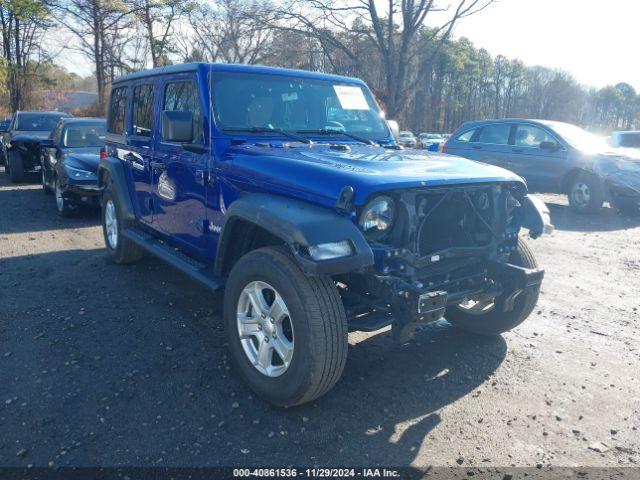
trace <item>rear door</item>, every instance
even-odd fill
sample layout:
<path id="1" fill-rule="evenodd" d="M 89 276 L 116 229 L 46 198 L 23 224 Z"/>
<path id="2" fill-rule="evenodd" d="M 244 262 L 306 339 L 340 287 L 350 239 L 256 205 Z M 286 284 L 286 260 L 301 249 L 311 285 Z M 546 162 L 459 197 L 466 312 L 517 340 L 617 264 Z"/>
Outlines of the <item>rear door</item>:
<path id="1" fill-rule="evenodd" d="M 199 91 L 196 72 L 189 74 L 167 77 L 160 85 L 161 101 L 155 123 L 159 138 L 156 143 L 152 168 L 154 203 L 154 228 L 158 228 L 181 246 L 200 255 L 205 248 L 206 232 L 208 225 L 206 218 L 206 181 L 208 174 L 208 153 L 195 153 L 185 150 L 180 144 L 171 142 L 163 138 L 161 132 L 161 112 L 166 110 L 171 111 L 190 111 L 193 115 L 193 136 L 192 143 L 204 146 L 205 142 L 203 127 L 203 98 Z"/>
<path id="2" fill-rule="evenodd" d="M 512 152 L 510 163 L 510 169 L 520 176 L 524 177 L 531 191 L 552 192 L 558 191 L 567 166 L 567 151 L 559 140 L 549 131 L 537 125 L 525 123 L 520 123 L 515 126 L 515 131 L 511 148 Z M 544 149 L 539 146 L 544 142 L 554 142 L 560 147 L 556 149 Z"/>

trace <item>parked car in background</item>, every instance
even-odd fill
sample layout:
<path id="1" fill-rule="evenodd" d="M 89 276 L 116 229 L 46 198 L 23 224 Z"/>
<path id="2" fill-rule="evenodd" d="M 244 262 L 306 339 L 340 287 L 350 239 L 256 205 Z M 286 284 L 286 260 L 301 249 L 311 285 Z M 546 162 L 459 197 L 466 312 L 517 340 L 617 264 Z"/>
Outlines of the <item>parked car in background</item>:
<path id="1" fill-rule="evenodd" d="M 131 74 L 113 81 L 107 126 L 106 153 L 97 172 L 102 194 L 102 224 L 107 254 L 117 263 L 134 263 L 147 250 L 214 291 L 224 286 L 224 319 L 230 353 L 237 371 L 258 394 L 274 404 L 286 406 L 309 402 L 328 391 L 339 380 L 347 358 L 347 331 L 375 331 L 390 325 L 392 338 L 401 343 L 411 340 L 417 323 L 434 321 L 444 316 L 460 328 L 492 336 L 514 328 L 529 316 L 537 301 L 543 273 L 518 232 L 525 225 L 534 238 L 548 227 L 548 211 L 542 202 L 528 195 L 523 179 L 506 170 L 454 157 L 443 158 L 420 150 L 399 150 L 370 90 L 358 79 L 310 72 L 243 65 L 197 63 L 171 66 Z"/>
<path id="2" fill-rule="evenodd" d="M 640 154 L 631 150 L 611 147 L 605 140 L 577 126 L 561 122 L 541 120 L 512 119 L 466 122 L 452 135 L 443 148 L 444 152 L 495 165 L 512 171 L 526 179 L 529 189 L 535 191 L 567 194 L 571 206 L 579 211 L 592 212 L 599 210 L 606 200 L 625 213 L 638 213 L 640 209 Z"/>
<path id="3" fill-rule="evenodd" d="M 400 131 L 398 137 L 398 144 L 403 147 L 408 148 L 416 148 L 417 144 L 417 140 L 415 136 L 412 132 L 408 131 Z"/>
<path id="4" fill-rule="evenodd" d="M 640 131 L 617 131 L 612 133 L 610 140 L 611 145 L 615 147 L 628 148 L 633 148 L 640 149 Z"/>
<path id="5" fill-rule="evenodd" d="M 5 162 L 5 172 L 9 175 L 11 182 L 18 182 L 24 180 L 26 174 L 39 172 L 41 164 L 40 159 L 40 142 L 44 139 L 48 138 L 60 118 L 72 116 L 68 113 L 58 112 L 17 111 L 14 115 L 9 125 L 8 130 L 2 133 L 3 141 L 1 147 L 0 156 Z"/>
<path id="6" fill-rule="evenodd" d="M 97 173 L 100 157 L 100 150 L 105 146 L 106 120 L 97 118 L 63 118 L 58 123 L 51 134 L 50 138 L 42 141 L 41 170 L 42 186 L 45 193 L 54 193 L 57 211 L 62 216 L 67 216 L 74 212 L 78 206 L 89 205 L 99 206 L 99 190 L 97 182 Z"/>
<path id="7" fill-rule="evenodd" d="M 439 151 L 446 140 L 442 135 L 433 133 L 420 133 L 418 139 L 419 147 L 430 151 L 437 152 Z"/>

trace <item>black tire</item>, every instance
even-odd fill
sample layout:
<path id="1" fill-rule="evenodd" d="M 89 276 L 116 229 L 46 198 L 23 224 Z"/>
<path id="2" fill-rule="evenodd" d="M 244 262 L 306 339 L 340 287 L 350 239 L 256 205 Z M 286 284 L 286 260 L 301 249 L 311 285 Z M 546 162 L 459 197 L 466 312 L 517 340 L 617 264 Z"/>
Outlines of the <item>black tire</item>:
<path id="1" fill-rule="evenodd" d="M 51 195 L 53 192 L 51 188 L 46 182 L 46 173 L 44 167 L 42 167 L 41 172 L 42 179 L 41 177 L 42 188 L 43 192 L 48 195 Z"/>
<path id="2" fill-rule="evenodd" d="M 122 231 L 125 226 L 121 212 L 121 208 L 115 195 L 107 188 L 104 193 L 102 199 L 102 204 L 101 219 L 103 234 L 107 251 L 109 255 L 116 264 L 127 264 L 137 262 L 143 255 L 144 251 L 140 246 L 122 235 Z M 114 207 L 116 223 L 115 228 L 117 235 L 115 246 L 110 240 L 107 233 L 107 227 L 105 223 L 105 216 L 110 204 Z"/>
<path id="3" fill-rule="evenodd" d="M 598 177 L 588 173 L 584 172 L 578 174 L 573 177 L 569 184 L 567 193 L 570 206 L 575 210 L 582 213 L 596 213 L 602 208 L 605 198 L 605 189 L 602 180 Z M 588 194 L 588 199 L 584 194 L 585 190 Z"/>
<path id="4" fill-rule="evenodd" d="M 505 312 L 503 308 L 505 299 L 514 291 L 509 289 L 495 299 L 493 308 L 485 313 L 470 313 L 457 306 L 447 308 L 445 318 L 453 325 L 467 331 L 478 334 L 490 336 L 498 335 L 514 328 L 520 324 L 530 315 L 538 300 L 540 285 L 526 288 L 515 299 L 513 309 Z M 526 268 L 537 268 L 537 263 L 531 251 L 523 240 L 519 239 L 517 249 L 511 255 L 509 263 Z"/>
<path id="5" fill-rule="evenodd" d="M 346 360 L 348 346 L 346 318 L 341 300 L 334 282 L 327 276 L 306 277 L 285 247 L 266 247 L 246 254 L 234 265 L 226 284 L 224 303 L 224 315 L 229 341 L 231 356 L 241 375 L 253 391 L 266 400 L 278 406 L 290 406 L 302 404 L 320 397 L 332 388 L 341 376 Z M 254 281 L 265 282 L 276 290 L 287 306 L 293 333 L 293 354 L 288 367 L 280 376 L 272 377 L 262 373 L 251 363 L 241 343 L 237 322 L 237 310 L 241 294 L 247 285 Z"/>
<path id="6" fill-rule="evenodd" d="M 636 198 L 617 196 L 611 199 L 612 205 L 615 209 L 619 211 L 622 215 L 635 217 L 640 215 L 640 199 Z"/>
<path id="7" fill-rule="evenodd" d="M 8 159 L 7 164 L 9 168 L 9 176 L 10 180 L 14 183 L 21 182 L 24 178 L 24 170 L 22 157 L 19 152 L 13 151 L 8 152 Z"/>
<path id="8" fill-rule="evenodd" d="M 74 206 L 70 204 L 68 199 L 64 195 L 64 191 L 62 188 L 59 177 L 56 175 L 55 182 L 55 194 L 54 196 L 55 200 L 56 208 L 58 215 L 64 218 L 67 218 L 73 215 L 75 212 Z"/>

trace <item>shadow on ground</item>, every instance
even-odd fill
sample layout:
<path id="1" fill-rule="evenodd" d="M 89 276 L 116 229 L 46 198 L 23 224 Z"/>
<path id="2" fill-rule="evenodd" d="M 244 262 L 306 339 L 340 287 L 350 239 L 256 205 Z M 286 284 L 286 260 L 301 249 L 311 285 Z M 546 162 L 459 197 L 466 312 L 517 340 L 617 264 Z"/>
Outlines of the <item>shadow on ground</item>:
<path id="1" fill-rule="evenodd" d="M 505 359 L 506 345 L 502 338 L 479 338 L 460 333 L 444 322 L 421 328 L 414 344 L 396 347 L 385 333 L 352 344 L 344 376 L 335 389 L 314 403 L 291 409 L 277 409 L 255 397 L 237 378 L 227 360 L 226 339 L 220 319 L 220 298 L 203 290 L 166 265 L 149 258 L 129 268 L 112 265 L 103 250 L 72 250 L 5 259 L 0 262 L 0 282 L 13 288 L 0 290 L 0 381 L 5 396 L 0 406 L 0 422 L 3 426 L 0 453 L 1 465 L 90 465 L 167 466 L 256 465 L 410 465 L 421 447 L 429 449 L 426 437 L 439 423 L 441 410 L 483 384 Z M 20 457 L 15 454 L 22 447 L 28 451 Z"/>
<path id="2" fill-rule="evenodd" d="M 87 227 L 98 225 L 100 220 L 98 208 L 79 208 L 71 218 L 62 218 L 58 216 L 53 195 L 48 195 L 44 193 L 40 186 L 28 183 L 11 184 L 4 173 L 0 173 L 0 221 L 0 235 L 10 233 L 25 233 Z"/>
<path id="3" fill-rule="evenodd" d="M 633 217 L 625 216 L 619 213 L 615 209 L 605 207 L 595 213 L 578 213 L 566 204 L 552 203 L 546 202 L 551 214 L 551 221 L 555 228 L 559 230 L 585 232 L 602 232 L 634 228 L 640 225 L 640 217 Z"/>

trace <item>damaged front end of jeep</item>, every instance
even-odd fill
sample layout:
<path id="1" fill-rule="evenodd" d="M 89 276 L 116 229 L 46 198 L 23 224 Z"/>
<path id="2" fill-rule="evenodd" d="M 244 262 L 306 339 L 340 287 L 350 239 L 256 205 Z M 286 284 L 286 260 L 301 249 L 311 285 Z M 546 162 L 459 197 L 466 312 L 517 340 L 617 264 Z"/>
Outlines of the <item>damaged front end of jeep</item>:
<path id="1" fill-rule="evenodd" d="M 548 210 L 542 202 L 528 195 L 523 184 L 516 182 L 496 183 L 393 191 L 373 196 L 357 213 L 358 222 L 374 253 L 374 265 L 364 271 L 342 275 L 337 278 L 351 331 L 373 331 L 391 325 L 393 338 L 402 343 L 412 339 L 416 324 L 435 321 L 443 317 L 448 308 L 468 302 L 485 302 L 508 293 L 508 297 L 501 304 L 503 309 L 513 308 L 513 303 L 518 294 L 528 287 L 541 284 L 544 273 L 542 269 L 527 269 L 510 263 L 510 257 L 517 248 L 520 228 L 527 227 L 533 239 L 551 229 Z"/>

